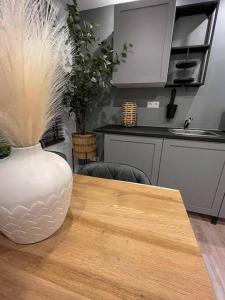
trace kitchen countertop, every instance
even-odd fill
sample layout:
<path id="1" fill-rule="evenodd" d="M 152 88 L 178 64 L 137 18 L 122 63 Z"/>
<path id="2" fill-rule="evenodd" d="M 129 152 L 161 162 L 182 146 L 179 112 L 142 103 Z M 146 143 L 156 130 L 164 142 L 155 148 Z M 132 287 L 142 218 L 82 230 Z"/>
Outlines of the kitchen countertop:
<path id="1" fill-rule="evenodd" d="M 214 130 L 206 130 L 218 134 L 218 136 L 193 136 L 179 135 L 169 132 L 171 131 L 168 130 L 173 128 L 161 127 L 157 127 L 139 126 L 130 128 L 124 127 L 121 125 L 109 125 L 95 129 L 95 132 L 112 134 L 125 135 L 139 136 L 152 137 L 164 138 L 173 139 L 190 140 L 201 141 L 214 142 L 225 143 L 225 132 Z"/>
<path id="2" fill-rule="evenodd" d="M 203 260 L 179 191 L 125 182 L 75 175 L 71 208 L 66 220 L 61 229 L 49 239 L 34 245 L 17 245 L 11 242 L 4 236 L 0 234 L 0 299 L 64 300 L 85 299 L 156 299 L 191 300 L 198 299 L 211 300 L 215 298 Z"/>

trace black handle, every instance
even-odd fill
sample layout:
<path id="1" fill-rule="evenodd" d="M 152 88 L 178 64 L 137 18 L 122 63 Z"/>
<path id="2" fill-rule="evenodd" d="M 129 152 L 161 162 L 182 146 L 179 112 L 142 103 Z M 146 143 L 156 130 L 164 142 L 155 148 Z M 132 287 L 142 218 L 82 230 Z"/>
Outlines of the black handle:
<path id="1" fill-rule="evenodd" d="M 173 105 L 175 103 L 176 93 L 177 93 L 176 89 L 173 89 L 171 93 L 170 105 Z"/>
<path id="2" fill-rule="evenodd" d="M 175 88 L 174 88 L 171 93 L 170 104 L 168 104 L 167 109 L 167 119 L 173 119 L 176 113 L 177 109 L 178 106 L 174 104 L 175 102 L 176 94 L 177 92 Z"/>

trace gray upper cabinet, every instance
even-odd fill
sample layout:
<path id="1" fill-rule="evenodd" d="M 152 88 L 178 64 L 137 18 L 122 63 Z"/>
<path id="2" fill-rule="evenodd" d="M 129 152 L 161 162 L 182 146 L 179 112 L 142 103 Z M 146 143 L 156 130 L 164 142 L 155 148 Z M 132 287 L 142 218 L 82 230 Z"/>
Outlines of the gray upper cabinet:
<path id="1" fill-rule="evenodd" d="M 126 63 L 122 63 L 117 69 L 113 76 L 113 82 L 116 87 L 158 87 L 165 86 L 167 79 L 170 55 L 175 15 L 176 5 L 176 0 L 141 0 L 118 5 L 115 6 L 114 44 L 114 51 L 121 52 L 124 43 L 132 43 L 134 47 L 126 60 Z"/>
<path id="2" fill-rule="evenodd" d="M 105 134 L 104 159 L 105 162 L 111 162 L 125 164 L 135 167 L 142 170 L 149 178 L 152 184 L 156 185 L 157 183 L 159 170 L 160 160 L 162 148 L 163 139 L 157 138 L 140 137 L 123 135 Z"/>
<path id="3" fill-rule="evenodd" d="M 217 216 L 219 213 L 224 196 L 225 188 L 225 175 L 224 171 L 225 159 L 225 144 L 190 141 L 174 140 L 165 140 L 164 142 L 158 184 L 163 187 L 174 188 L 180 190 L 187 209 L 195 212 Z"/>

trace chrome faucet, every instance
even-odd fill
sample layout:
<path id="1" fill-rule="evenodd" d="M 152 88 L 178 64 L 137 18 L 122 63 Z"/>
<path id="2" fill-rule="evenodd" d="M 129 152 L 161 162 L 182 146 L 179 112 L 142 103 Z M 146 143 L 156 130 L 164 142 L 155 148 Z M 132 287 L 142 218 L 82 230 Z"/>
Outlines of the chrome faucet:
<path id="1" fill-rule="evenodd" d="M 189 128 L 190 125 L 193 120 L 192 116 L 191 118 L 190 116 L 189 118 L 185 120 L 184 124 L 184 128 L 185 130 Z"/>

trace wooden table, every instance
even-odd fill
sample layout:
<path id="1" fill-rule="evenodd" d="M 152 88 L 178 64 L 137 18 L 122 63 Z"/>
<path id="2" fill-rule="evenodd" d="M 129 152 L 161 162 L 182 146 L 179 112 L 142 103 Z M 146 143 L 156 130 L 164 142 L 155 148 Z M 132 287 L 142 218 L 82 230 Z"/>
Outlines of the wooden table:
<path id="1" fill-rule="evenodd" d="M 53 237 L 39 244 L 27 246 L 16 245 L 0 235 L 0 300 L 41 300 L 52 299 L 56 300 L 97 299 L 147 299 L 160 300 L 169 299 L 173 300 L 180 299 L 201 300 L 214 299 L 213 293 L 208 276 L 179 192 L 177 191 L 129 183 L 79 176 L 75 176 L 75 181 L 71 209 L 64 225 Z"/>

